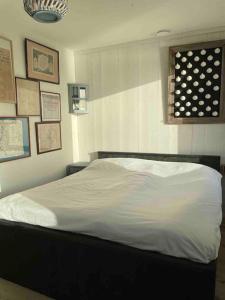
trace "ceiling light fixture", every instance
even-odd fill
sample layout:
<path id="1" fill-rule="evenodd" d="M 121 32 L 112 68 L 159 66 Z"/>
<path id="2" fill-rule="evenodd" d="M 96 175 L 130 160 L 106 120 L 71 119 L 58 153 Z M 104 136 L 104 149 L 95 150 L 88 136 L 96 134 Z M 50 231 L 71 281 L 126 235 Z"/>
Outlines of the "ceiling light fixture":
<path id="1" fill-rule="evenodd" d="M 54 23 L 60 21 L 65 14 L 67 13 L 68 9 L 68 0 L 23 0 L 24 4 L 24 8 L 27 13 L 38 22 L 47 23 Z"/>
<path id="2" fill-rule="evenodd" d="M 167 36 L 172 32 L 170 30 L 164 29 L 159 31 L 156 33 L 157 38 L 158 37 L 162 37 Z"/>

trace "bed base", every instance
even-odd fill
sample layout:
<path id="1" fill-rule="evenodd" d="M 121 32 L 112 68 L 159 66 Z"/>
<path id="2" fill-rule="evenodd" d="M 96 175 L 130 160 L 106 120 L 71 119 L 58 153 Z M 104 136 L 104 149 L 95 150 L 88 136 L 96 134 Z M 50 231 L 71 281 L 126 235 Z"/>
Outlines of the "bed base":
<path id="1" fill-rule="evenodd" d="M 53 230 L 25 224 L 6 221 L 0 221 L 0 277 L 53 298 L 63 300 L 123 300 L 127 299 L 178 300 L 213 300 L 215 292 L 215 283 L 216 261 L 207 264 L 201 264 L 156 253 L 137 249 L 109 241 L 83 235 Z"/>

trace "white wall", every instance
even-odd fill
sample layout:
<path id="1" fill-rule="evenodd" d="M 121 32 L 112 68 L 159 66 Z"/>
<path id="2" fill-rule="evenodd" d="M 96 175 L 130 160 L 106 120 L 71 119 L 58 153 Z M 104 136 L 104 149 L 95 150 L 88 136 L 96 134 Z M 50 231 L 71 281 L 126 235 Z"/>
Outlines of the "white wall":
<path id="1" fill-rule="evenodd" d="M 76 82 L 89 83 L 90 87 L 89 115 L 78 116 L 78 140 L 80 160 L 89 160 L 90 153 L 100 150 L 135 151 L 143 152 L 221 155 L 225 163 L 225 124 L 207 125 L 165 125 L 165 118 L 167 105 L 168 46 L 212 40 L 225 39 L 225 32 L 168 38 L 151 40 L 108 47 L 86 52 L 75 52 L 75 64 Z"/>
<path id="2" fill-rule="evenodd" d="M 25 63 L 24 38 L 27 37 L 56 49 L 60 51 L 60 77 L 61 81 L 60 85 L 50 84 L 41 82 L 41 90 L 61 93 L 62 117 L 62 150 L 39 155 L 37 155 L 35 132 L 35 122 L 40 122 L 40 117 L 30 117 L 30 129 L 31 147 L 32 157 L 6 162 L 0 164 L 0 184 L 2 192 L 0 195 L 2 197 L 10 193 L 15 192 L 60 178 L 65 175 L 65 171 L 66 165 L 70 163 L 74 160 L 78 160 L 78 155 L 76 147 L 77 143 L 76 136 L 76 118 L 72 116 L 68 113 L 68 104 L 67 83 L 75 81 L 74 64 L 74 58 L 73 51 L 63 48 L 63 47 L 32 35 L 31 32 L 29 37 L 14 27 L 11 32 L 1 31 L 0 35 L 10 38 L 13 42 L 15 75 L 18 76 L 25 77 Z M 15 116 L 15 105 L 11 104 L 6 104 L 0 103 L 0 116 Z M 7 29 L 7 24 L 3 27 Z"/>

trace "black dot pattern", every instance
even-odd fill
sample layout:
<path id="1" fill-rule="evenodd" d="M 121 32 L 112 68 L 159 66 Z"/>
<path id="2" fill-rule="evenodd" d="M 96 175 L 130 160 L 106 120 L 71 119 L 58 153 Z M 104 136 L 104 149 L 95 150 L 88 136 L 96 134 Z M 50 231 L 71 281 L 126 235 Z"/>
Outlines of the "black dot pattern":
<path id="1" fill-rule="evenodd" d="M 175 77 L 174 118 L 189 118 L 220 117 L 220 97 L 221 81 L 222 59 L 222 47 L 213 48 L 194 50 L 175 52 Z"/>

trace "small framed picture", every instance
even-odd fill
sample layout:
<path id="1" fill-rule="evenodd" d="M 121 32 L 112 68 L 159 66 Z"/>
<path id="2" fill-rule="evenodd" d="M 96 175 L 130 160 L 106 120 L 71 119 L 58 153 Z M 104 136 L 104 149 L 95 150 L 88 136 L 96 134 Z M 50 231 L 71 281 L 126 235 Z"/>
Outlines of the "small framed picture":
<path id="1" fill-rule="evenodd" d="M 37 122 L 39 123 L 35 123 L 36 129 L 37 150 L 37 153 L 40 154 L 53 151 L 60 150 L 62 149 L 61 134 L 61 126 L 60 122 Z"/>
<path id="2" fill-rule="evenodd" d="M 31 155 L 30 148 L 30 142 L 29 123 L 29 119 L 26 117 L 0 117 L 0 163 L 3 162 L 29 157 Z"/>
<path id="3" fill-rule="evenodd" d="M 59 93 L 41 92 L 41 116 L 42 122 L 51 121 L 61 121 L 61 97 Z"/>
<path id="4" fill-rule="evenodd" d="M 15 83 L 14 76 L 13 57 L 13 53 L 12 44 L 11 40 L 7 39 L 3 37 L 0 37 L 0 102 L 5 103 L 16 103 Z"/>
<path id="5" fill-rule="evenodd" d="M 60 83 L 59 74 L 59 52 L 56 50 L 45 46 L 25 38 L 26 58 L 26 69 L 28 78 L 58 84 Z"/>
<path id="6" fill-rule="evenodd" d="M 17 106 L 17 115 L 20 116 L 40 116 L 40 82 L 28 79 L 27 79 L 16 77 L 16 86 Z"/>

